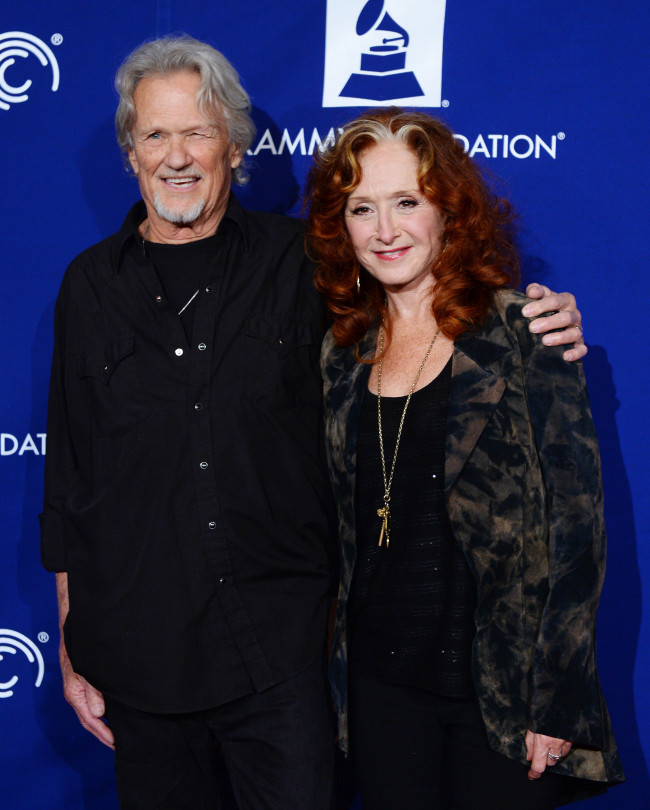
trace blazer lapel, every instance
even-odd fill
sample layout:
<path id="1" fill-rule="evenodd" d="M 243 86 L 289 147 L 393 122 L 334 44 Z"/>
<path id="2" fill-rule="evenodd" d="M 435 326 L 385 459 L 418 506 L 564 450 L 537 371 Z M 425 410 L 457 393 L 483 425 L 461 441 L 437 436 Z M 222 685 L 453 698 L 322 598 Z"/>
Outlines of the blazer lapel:
<path id="1" fill-rule="evenodd" d="M 359 363 L 355 358 L 354 348 L 340 351 L 337 358 L 331 358 L 327 373 L 330 383 L 326 388 L 326 402 L 330 413 L 337 415 L 328 425 L 328 439 L 331 450 L 331 460 L 334 464 L 336 473 L 346 475 L 351 485 L 351 491 L 354 491 L 356 464 L 357 427 L 360 410 L 371 367 L 369 363 Z M 366 360 L 371 358 L 375 348 L 376 330 L 372 329 L 365 335 L 359 345 L 359 355 Z"/>
<path id="2" fill-rule="evenodd" d="M 513 349 L 499 315 L 494 311 L 488 321 L 478 332 L 461 335 L 455 342 L 452 363 L 452 374 L 447 425 L 445 472 L 445 486 L 448 493 L 454 485 L 467 459 L 501 399 L 506 386 L 503 362 Z"/>

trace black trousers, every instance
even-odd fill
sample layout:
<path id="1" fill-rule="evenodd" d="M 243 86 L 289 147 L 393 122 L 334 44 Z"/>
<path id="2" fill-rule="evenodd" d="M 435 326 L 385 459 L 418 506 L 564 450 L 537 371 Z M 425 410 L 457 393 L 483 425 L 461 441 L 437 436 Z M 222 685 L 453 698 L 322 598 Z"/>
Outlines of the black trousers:
<path id="1" fill-rule="evenodd" d="M 110 699 L 106 699 L 106 717 L 115 736 L 115 766 L 118 797 L 123 810 L 231 810 L 228 781 L 240 810 L 331 810 L 333 794 L 334 727 L 324 667 L 320 664 L 261 693 L 252 694 L 211 710 L 181 715 L 158 715 L 137 711 Z M 225 764 L 226 776 L 220 769 L 220 762 Z"/>
<path id="2" fill-rule="evenodd" d="M 538 780 L 532 782 L 527 777 L 528 767 L 492 751 L 489 747 L 477 701 L 448 699 L 416 689 L 378 682 L 352 671 L 350 681 L 350 742 L 360 788 L 363 810 L 534 810 L 550 810 L 562 801 L 566 778 L 547 772 Z"/>

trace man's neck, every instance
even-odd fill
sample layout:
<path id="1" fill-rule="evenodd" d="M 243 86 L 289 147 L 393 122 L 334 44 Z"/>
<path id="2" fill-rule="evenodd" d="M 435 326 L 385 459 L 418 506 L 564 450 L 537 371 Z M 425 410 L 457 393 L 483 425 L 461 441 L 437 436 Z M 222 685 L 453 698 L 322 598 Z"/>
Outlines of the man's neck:
<path id="1" fill-rule="evenodd" d="M 215 234 L 225 212 L 225 208 L 205 219 L 202 218 L 189 224 L 183 224 L 173 223 L 159 217 L 155 211 L 151 212 L 147 211 L 148 216 L 140 225 L 138 229 L 141 237 L 145 240 L 156 243 L 169 244 L 182 244 L 206 238 Z"/>

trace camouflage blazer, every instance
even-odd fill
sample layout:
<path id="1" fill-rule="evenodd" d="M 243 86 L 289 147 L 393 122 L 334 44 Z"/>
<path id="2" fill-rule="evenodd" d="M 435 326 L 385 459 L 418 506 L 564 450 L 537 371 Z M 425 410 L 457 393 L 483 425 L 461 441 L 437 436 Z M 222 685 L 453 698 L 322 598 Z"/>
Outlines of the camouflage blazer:
<path id="1" fill-rule="evenodd" d="M 605 537 L 599 453 L 581 365 L 564 363 L 560 350 L 543 347 L 520 312 L 525 300 L 523 294 L 509 290 L 498 294 L 484 326 L 455 340 L 446 443 L 445 481 L 447 505 L 453 531 L 477 582 L 478 598 L 472 665 L 475 686 L 491 748 L 525 763 L 525 729 L 576 742 L 574 750 L 555 767 L 556 771 L 592 780 L 615 782 L 624 778 L 596 671 L 595 623 L 605 564 Z M 355 520 L 354 503 L 357 421 L 370 366 L 355 361 L 355 349 L 336 346 L 330 331 L 324 341 L 321 360 L 324 382 L 328 460 L 337 503 L 341 541 L 341 576 L 330 672 L 338 715 L 341 747 L 347 751 L 346 606 L 355 560 Z M 377 330 L 370 330 L 359 346 L 360 357 L 372 357 Z"/>

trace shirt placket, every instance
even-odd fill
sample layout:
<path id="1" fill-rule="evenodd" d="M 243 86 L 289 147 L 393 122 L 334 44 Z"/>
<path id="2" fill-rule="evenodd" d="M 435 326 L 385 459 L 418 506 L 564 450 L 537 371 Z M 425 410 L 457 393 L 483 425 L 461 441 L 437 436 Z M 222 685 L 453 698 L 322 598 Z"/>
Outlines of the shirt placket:
<path id="1" fill-rule="evenodd" d="M 201 289 L 197 298 L 192 344 L 189 354 L 188 414 L 191 460 L 197 501 L 200 538 L 217 586 L 216 592 L 228 627 L 256 689 L 261 690 L 273 684 L 273 675 L 251 622 L 234 577 L 226 528 L 223 521 L 218 481 L 215 472 L 213 430 L 218 430 L 219 414 L 212 412 L 214 407 L 210 392 L 215 354 L 219 349 L 214 343 L 217 333 L 216 325 L 221 302 L 220 297 L 223 274 L 216 275 L 213 268 L 208 277 L 210 281 Z"/>

